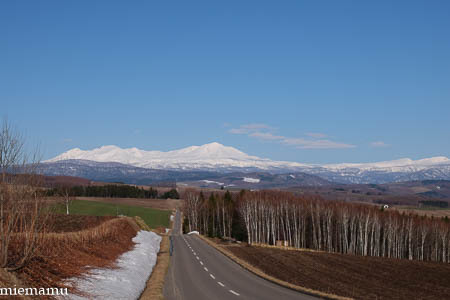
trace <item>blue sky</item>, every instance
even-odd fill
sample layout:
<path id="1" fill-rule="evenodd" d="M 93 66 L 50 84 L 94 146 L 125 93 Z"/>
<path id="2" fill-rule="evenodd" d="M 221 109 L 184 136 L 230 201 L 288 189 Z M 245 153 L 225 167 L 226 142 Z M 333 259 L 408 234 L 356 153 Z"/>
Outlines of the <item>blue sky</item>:
<path id="1" fill-rule="evenodd" d="M 450 1 L 0 1 L 0 114 L 7 117 L 34 143 L 39 142 L 47 159 L 74 147 L 89 149 L 108 144 L 152 150 L 169 150 L 216 141 L 237 148 L 250 154 L 273 159 L 315 163 L 352 162 L 369 162 L 409 157 L 414 159 L 441 155 L 450 157 Z"/>

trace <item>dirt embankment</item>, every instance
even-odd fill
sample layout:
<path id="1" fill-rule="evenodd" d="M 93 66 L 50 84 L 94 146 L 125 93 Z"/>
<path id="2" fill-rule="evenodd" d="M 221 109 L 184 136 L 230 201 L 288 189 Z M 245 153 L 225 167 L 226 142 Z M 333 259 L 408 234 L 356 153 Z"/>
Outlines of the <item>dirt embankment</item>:
<path id="1" fill-rule="evenodd" d="M 71 232 L 75 232 L 84 230 L 92 228 L 101 225 L 102 223 L 117 217 L 112 216 L 96 216 L 74 215 L 69 215 L 71 216 L 54 214 L 49 219 L 48 223 L 49 231 L 53 233 Z"/>
<path id="2" fill-rule="evenodd" d="M 367 257 L 312 251 L 286 250 L 267 247 L 230 245 L 228 246 L 220 245 L 235 256 L 271 276 L 289 283 L 314 290 L 357 299 L 448 299 L 450 292 L 450 264 L 372 257 Z"/>
<path id="3" fill-rule="evenodd" d="M 45 235 L 43 244 L 39 249 L 36 257 L 27 265 L 13 274 L 19 281 L 23 287 L 35 287 L 42 288 L 58 287 L 65 288 L 64 280 L 71 277 L 78 276 L 92 268 L 113 267 L 117 258 L 125 252 L 131 250 L 134 245 L 132 239 L 139 229 L 138 225 L 129 218 L 96 217 L 84 216 L 59 216 L 54 219 L 53 227 L 55 232 Z M 77 291 L 69 289 L 70 294 Z"/>

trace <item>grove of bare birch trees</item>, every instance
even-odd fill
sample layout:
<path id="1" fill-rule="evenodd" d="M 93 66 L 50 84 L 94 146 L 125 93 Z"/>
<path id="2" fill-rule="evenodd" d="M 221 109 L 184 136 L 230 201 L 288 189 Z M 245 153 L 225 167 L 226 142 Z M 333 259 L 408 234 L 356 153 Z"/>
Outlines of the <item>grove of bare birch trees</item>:
<path id="1" fill-rule="evenodd" d="M 196 230 L 205 235 L 224 237 L 236 237 L 232 228 L 245 227 L 246 239 L 249 244 L 261 244 L 276 245 L 278 241 L 295 248 L 305 248 L 338 253 L 429 261 L 450 262 L 450 222 L 446 219 L 425 217 L 412 214 L 402 214 L 394 210 L 383 210 L 376 206 L 323 200 L 317 197 L 295 196 L 289 193 L 276 191 L 243 192 L 234 195 L 227 193 L 205 195 L 192 190 L 186 192 L 184 212 L 188 231 Z"/>

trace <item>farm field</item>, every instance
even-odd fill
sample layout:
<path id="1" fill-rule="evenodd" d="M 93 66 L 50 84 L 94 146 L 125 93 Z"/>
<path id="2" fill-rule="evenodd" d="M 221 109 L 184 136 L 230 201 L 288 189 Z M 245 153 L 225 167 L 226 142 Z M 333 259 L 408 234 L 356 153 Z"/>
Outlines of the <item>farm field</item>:
<path id="1" fill-rule="evenodd" d="M 304 287 L 341 296 L 350 297 L 357 299 L 446 299 L 450 293 L 450 264 L 374 257 L 367 257 L 311 251 L 289 250 L 271 247 L 266 247 L 238 245 L 221 246 L 241 259 L 260 269 L 267 274 L 287 282 Z"/>
<path id="2" fill-rule="evenodd" d="M 116 198 L 94 197 L 77 197 L 74 199 L 78 200 L 91 201 L 106 203 L 119 204 L 135 206 L 158 209 L 163 210 L 172 210 L 177 208 L 180 204 L 180 200 L 172 199 L 153 199 L 131 198 Z"/>
<path id="3" fill-rule="evenodd" d="M 420 215 L 430 216 L 437 217 L 449 217 L 450 219 L 450 209 L 446 208 L 431 208 L 433 207 L 425 208 L 420 208 L 408 206 L 393 206 L 392 208 L 399 211 L 399 212 L 403 213 L 403 212 L 407 214 L 412 213 Z"/>
<path id="4" fill-rule="evenodd" d="M 114 216 L 121 215 L 133 217 L 134 216 L 138 216 L 142 218 L 150 228 L 165 227 L 169 227 L 169 217 L 172 211 L 166 210 L 161 210 L 145 207 L 136 206 L 121 204 L 116 204 L 104 202 L 81 200 L 73 200 L 70 204 L 69 208 L 70 214 L 77 215 L 102 216 Z M 56 209 L 57 213 L 65 214 L 66 208 L 64 204 L 57 204 Z"/>

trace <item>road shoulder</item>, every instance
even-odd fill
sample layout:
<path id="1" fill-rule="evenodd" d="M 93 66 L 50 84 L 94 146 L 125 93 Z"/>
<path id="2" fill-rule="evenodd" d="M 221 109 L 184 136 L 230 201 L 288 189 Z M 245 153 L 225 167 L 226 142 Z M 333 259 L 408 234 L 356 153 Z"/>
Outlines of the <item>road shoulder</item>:
<path id="1" fill-rule="evenodd" d="M 160 245 L 160 250 L 157 257 L 157 261 L 151 274 L 146 284 L 146 287 L 142 293 L 140 297 L 141 300 L 164 300 L 163 291 L 166 275 L 168 271 L 170 260 L 170 240 L 169 236 L 172 232 L 164 234 L 160 234 L 162 238 Z M 171 232 L 173 229 L 173 223 L 171 220 Z"/>

